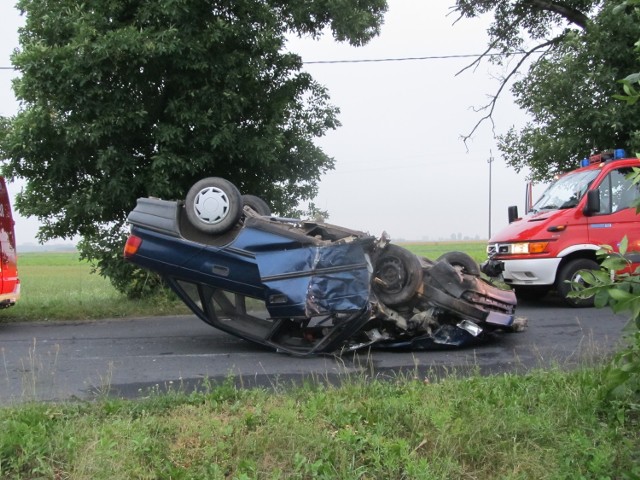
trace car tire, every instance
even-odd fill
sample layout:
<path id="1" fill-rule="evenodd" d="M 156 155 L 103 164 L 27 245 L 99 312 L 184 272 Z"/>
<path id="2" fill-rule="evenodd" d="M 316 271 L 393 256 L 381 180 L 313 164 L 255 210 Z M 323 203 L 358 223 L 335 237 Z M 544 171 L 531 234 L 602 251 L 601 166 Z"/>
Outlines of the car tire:
<path id="1" fill-rule="evenodd" d="M 386 305 L 395 306 L 406 303 L 413 298 L 422 281 L 422 268 L 418 257 L 404 248 L 394 245 L 388 245 L 377 258 L 375 262 L 373 277 L 373 289 L 380 301 Z"/>
<path id="2" fill-rule="evenodd" d="M 246 206 L 250 207 L 253 210 L 260 216 L 271 216 L 271 211 L 269 205 L 261 198 L 254 195 L 246 194 L 242 196 L 242 201 L 243 207 Z"/>
<path id="3" fill-rule="evenodd" d="M 480 276 L 480 266 L 473 258 L 464 252 L 456 251 L 452 251 L 439 256 L 438 261 L 444 260 L 455 268 L 459 268 L 463 273 L 475 276 Z"/>
<path id="4" fill-rule="evenodd" d="M 238 222 L 242 214 L 242 196 L 234 184 L 222 178 L 216 177 L 208 177 L 194 184 L 188 192 L 185 201 L 185 209 L 187 217 L 192 225 L 199 231 L 210 234 L 221 234 L 233 228 Z"/>
<path id="5" fill-rule="evenodd" d="M 599 264 L 594 260 L 583 258 L 579 258 L 567 262 L 561 269 L 558 275 L 556 286 L 557 292 L 566 304 L 573 307 L 592 307 L 594 304 L 594 298 L 569 298 L 567 293 L 574 291 L 574 287 L 569 282 L 581 282 L 583 281 L 580 275 L 580 271 L 585 270 L 599 270 Z"/>

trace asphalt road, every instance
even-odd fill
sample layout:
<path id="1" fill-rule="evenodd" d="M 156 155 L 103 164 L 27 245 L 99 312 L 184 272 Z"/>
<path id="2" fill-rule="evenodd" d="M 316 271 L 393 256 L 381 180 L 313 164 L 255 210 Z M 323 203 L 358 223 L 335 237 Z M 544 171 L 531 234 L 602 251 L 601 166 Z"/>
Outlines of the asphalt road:
<path id="1" fill-rule="evenodd" d="M 522 372 L 532 368 L 555 366 L 572 368 L 611 353 L 619 343 L 627 317 L 613 314 L 607 309 L 574 309 L 565 307 L 552 297 L 542 302 L 519 304 L 517 314 L 528 319 L 528 328 L 524 332 L 499 334 L 488 343 L 474 348 L 420 352 L 365 351 L 337 358 L 329 357 L 296 358 L 265 349 L 216 330 L 192 316 L 104 320 L 82 323 L 0 323 L 0 404 L 7 405 L 30 401 L 48 401 L 95 398 L 108 395 L 135 397 L 169 389 L 189 390 L 230 379 L 242 386 L 281 386 L 305 377 L 323 381 L 338 381 L 344 375 L 354 373 L 384 377 L 396 375 L 400 372 L 421 378 L 433 378 L 454 372 L 459 374 L 478 369 L 483 373 Z"/>

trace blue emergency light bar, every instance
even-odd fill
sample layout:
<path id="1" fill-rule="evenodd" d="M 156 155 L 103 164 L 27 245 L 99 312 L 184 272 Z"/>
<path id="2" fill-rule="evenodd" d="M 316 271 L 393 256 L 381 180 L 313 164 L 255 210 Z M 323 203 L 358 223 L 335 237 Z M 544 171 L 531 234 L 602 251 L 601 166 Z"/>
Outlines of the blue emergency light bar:
<path id="1" fill-rule="evenodd" d="M 600 163 L 604 161 L 622 159 L 626 157 L 626 153 L 624 149 L 616 149 L 612 152 L 610 151 L 597 154 L 593 155 L 580 161 L 580 167 L 584 167 L 594 163 Z"/>

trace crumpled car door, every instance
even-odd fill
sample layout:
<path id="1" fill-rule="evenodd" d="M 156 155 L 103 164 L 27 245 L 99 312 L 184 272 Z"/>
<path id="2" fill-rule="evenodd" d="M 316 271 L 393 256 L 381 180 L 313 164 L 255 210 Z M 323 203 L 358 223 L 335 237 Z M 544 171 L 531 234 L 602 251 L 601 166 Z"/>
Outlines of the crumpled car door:
<path id="1" fill-rule="evenodd" d="M 371 268 L 370 262 L 361 242 L 354 242 L 344 244 L 310 245 L 288 250 L 255 252 L 262 282 L 268 289 L 266 304 L 271 315 L 276 318 L 291 317 L 309 317 L 336 312 L 352 312 L 364 310 L 370 298 Z"/>

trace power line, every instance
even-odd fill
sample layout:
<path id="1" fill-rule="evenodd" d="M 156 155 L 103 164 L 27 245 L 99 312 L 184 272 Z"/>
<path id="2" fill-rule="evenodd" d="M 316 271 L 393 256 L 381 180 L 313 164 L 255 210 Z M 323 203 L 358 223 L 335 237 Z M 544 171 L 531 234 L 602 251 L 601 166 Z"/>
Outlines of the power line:
<path id="1" fill-rule="evenodd" d="M 486 54 L 468 54 L 446 55 L 437 55 L 417 57 L 402 57 L 392 58 L 370 59 L 331 60 L 304 61 L 303 64 L 328 64 L 351 63 L 364 63 L 387 62 L 412 61 L 434 60 L 443 59 L 472 58 L 477 58 L 481 56 L 489 57 L 510 55 L 512 54 L 492 53 Z M 513 54 L 520 54 L 524 52 L 517 52 Z"/>
<path id="2" fill-rule="evenodd" d="M 524 54 L 524 52 L 512 52 L 510 53 L 495 53 L 473 54 L 432 55 L 428 56 L 412 57 L 394 57 L 375 59 L 357 59 L 335 60 L 323 60 L 303 61 L 303 63 L 307 65 L 316 64 L 334 64 L 357 63 L 368 63 L 391 62 L 420 61 L 432 60 L 451 59 L 467 58 L 492 57 L 514 55 Z M 15 70 L 15 67 L 0 66 L 0 70 Z"/>

